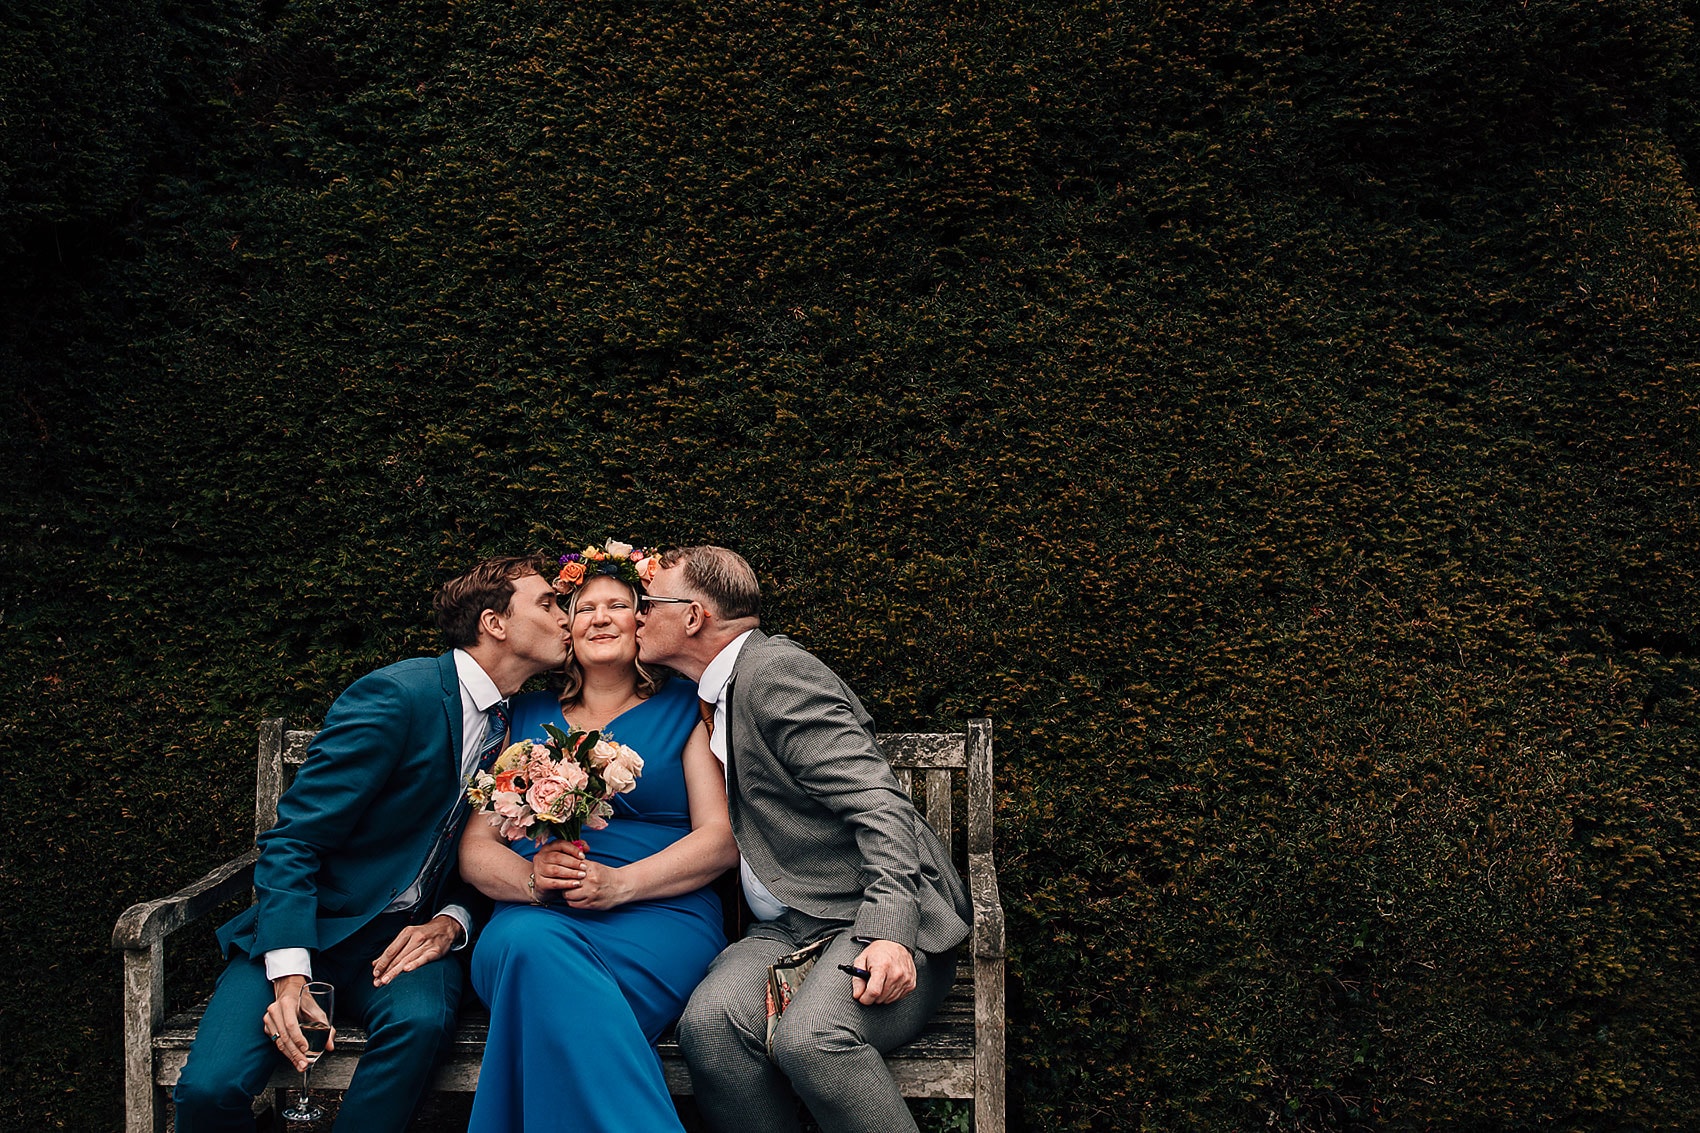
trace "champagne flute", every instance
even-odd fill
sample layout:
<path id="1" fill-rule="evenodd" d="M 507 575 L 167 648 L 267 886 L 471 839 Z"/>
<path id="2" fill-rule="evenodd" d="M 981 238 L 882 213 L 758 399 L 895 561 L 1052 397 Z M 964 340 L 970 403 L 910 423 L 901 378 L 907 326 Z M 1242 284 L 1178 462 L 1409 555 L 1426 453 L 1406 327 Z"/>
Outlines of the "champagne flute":
<path id="1" fill-rule="evenodd" d="M 311 1099 L 309 1085 L 310 1069 L 326 1048 L 333 1033 L 334 989 L 331 984 L 323 982 L 309 982 L 302 988 L 298 1011 L 299 1025 L 308 1048 L 308 1068 L 302 1071 L 302 1086 L 295 1104 L 282 1110 L 281 1114 L 287 1121 L 309 1123 L 318 1122 L 324 1115 L 324 1110 Z"/>

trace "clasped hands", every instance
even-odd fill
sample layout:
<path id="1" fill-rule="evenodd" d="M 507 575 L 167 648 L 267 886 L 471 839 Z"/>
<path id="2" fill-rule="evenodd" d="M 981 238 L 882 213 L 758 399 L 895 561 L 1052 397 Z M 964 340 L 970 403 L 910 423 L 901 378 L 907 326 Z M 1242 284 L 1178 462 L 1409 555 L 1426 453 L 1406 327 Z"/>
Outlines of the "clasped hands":
<path id="1" fill-rule="evenodd" d="M 532 878 L 540 900 L 547 901 L 558 899 L 575 909 L 598 910 L 611 909 L 627 902 L 631 897 L 620 870 L 587 860 L 583 843 L 556 839 L 543 846 L 531 861 Z"/>

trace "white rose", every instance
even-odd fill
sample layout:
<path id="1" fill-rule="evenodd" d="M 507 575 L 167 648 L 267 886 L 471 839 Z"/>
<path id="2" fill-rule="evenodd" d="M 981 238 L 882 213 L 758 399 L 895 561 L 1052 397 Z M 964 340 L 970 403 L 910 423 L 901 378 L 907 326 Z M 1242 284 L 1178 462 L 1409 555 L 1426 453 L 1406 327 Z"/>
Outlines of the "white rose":
<path id="1" fill-rule="evenodd" d="M 622 745 L 606 740 L 599 740 L 589 754 L 588 759 L 591 769 L 601 770 L 617 757 Z"/>
<path id="2" fill-rule="evenodd" d="M 626 793 L 634 788 L 636 779 L 641 775 L 644 764 L 642 757 L 634 749 L 622 744 L 616 744 L 616 753 L 600 773 L 612 793 Z"/>
<path id="3" fill-rule="evenodd" d="M 635 786 L 636 777 L 629 767 L 616 760 L 601 770 L 601 774 L 609 792 L 616 794 L 621 794 L 631 791 Z"/>
<path id="4" fill-rule="evenodd" d="M 610 555 L 616 558 L 627 558 L 633 549 L 633 545 L 610 539 L 605 544 L 604 550 Z"/>

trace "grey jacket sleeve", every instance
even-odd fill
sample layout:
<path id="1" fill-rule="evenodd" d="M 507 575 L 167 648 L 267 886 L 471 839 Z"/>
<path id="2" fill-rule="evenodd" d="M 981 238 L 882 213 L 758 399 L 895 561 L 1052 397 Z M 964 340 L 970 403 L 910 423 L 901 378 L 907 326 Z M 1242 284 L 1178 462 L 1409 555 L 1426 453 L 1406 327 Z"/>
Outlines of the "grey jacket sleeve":
<path id="1" fill-rule="evenodd" d="M 772 650 L 757 668 L 740 678 L 740 694 L 754 698 L 762 706 L 759 726 L 766 744 L 814 806 L 770 816 L 770 821 L 796 825 L 786 833 L 820 842 L 823 849 L 838 845 L 843 853 L 858 854 L 865 896 L 854 920 L 854 935 L 894 941 L 914 950 L 920 922 L 918 814 L 873 741 L 872 724 L 845 684 L 823 663 L 801 649 Z"/>

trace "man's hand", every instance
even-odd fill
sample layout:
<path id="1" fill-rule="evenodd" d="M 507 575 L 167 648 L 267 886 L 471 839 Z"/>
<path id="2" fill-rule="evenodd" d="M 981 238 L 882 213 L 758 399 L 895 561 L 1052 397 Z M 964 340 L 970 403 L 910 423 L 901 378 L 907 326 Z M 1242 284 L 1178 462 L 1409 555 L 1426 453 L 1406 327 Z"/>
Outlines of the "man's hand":
<path id="1" fill-rule="evenodd" d="M 853 966 L 870 972 L 867 981 L 856 975 L 852 981 L 852 996 L 858 1002 L 867 1006 L 894 1003 L 910 993 L 916 986 L 917 974 L 912 955 L 907 948 L 892 941 L 874 940 L 854 959 Z"/>
<path id="2" fill-rule="evenodd" d="M 373 962 L 373 982 L 376 987 L 385 986 L 401 973 L 414 970 L 447 955 L 462 933 L 461 924 L 451 916 L 439 914 L 426 924 L 404 928 L 386 950 Z"/>
<path id="3" fill-rule="evenodd" d="M 296 974 L 281 977 L 273 981 L 274 1001 L 267 1009 L 261 1021 L 266 1034 L 273 1039 L 275 1048 L 301 1073 L 309 1066 L 307 1044 L 299 1025 L 302 989 L 308 981 L 305 975 Z M 334 1049 L 334 1029 L 325 1049 Z"/>

